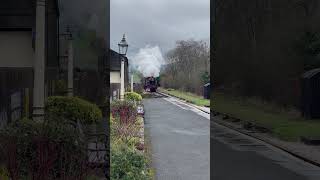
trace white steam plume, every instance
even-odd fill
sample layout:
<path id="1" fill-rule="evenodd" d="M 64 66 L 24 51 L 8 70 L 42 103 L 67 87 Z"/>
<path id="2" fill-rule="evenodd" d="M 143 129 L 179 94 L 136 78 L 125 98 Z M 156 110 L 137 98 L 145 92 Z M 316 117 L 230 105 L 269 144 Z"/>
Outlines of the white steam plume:
<path id="1" fill-rule="evenodd" d="M 131 63 L 133 66 L 133 68 L 135 68 L 142 73 L 144 77 L 155 76 L 153 77 L 158 77 L 160 73 L 161 64 L 162 66 L 165 62 L 162 55 L 160 48 L 157 46 L 152 47 L 148 45 L 144 48 L 141 48 L 137 54 L 133 57 Z"/>

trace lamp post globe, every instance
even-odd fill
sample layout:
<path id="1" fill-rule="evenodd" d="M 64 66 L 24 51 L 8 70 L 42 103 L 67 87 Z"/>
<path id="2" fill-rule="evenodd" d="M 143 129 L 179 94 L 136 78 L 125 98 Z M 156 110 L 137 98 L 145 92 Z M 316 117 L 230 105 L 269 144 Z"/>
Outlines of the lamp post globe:
<path id="1" fill-rule="evenodd" d="M 126 38 L 124 33 L 122 40 L 118 43 L 119 50 L 119 54 L 125 56 L 126 56 L 126 55 L 128 48 L 128 43 L 126 42 Z"/>

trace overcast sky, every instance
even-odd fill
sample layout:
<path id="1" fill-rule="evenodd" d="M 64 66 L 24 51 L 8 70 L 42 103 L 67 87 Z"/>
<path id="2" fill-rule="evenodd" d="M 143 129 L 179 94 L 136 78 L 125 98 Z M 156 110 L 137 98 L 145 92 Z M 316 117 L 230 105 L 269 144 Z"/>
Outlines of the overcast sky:
<path id="1" fill-rule="evenodd" d="M 111 32 L 110 36 L 111 40 L 110 45 L 112 49 L 116 50 L 118 49 L 117 44 L 121 40 L 123 32 L 125 33 L 129 44 L 128 55 L 129 58 L 137 54 L 140 48 L 144 48 L 146 45 L 153 46 L 159 46 L 163 54 L 166 53 L 169 49 L 173 48 L 177 40 L 184 40 L 191 39 L 209 41 L 210 31 L 210 0 L 110 0 L 111 20 Z"/>

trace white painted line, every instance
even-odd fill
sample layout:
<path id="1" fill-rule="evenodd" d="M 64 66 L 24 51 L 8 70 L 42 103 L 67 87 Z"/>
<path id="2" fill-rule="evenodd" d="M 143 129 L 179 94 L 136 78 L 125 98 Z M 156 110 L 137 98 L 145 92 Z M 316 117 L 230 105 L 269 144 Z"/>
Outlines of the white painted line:
<path id="1" fill-rule="evenodd" d="M 209 120 L 210 120 L 210 114 L 204 112 L 192 106 L 191 106 L 185 102 L 181 101 L 176 98 L 172 97 L 168 97 L 170 98 L 162 98 L 165 100 L 181 108 L 182 109 L 191 111 Z M 182 107 L 185 106 L 186 106 L 189 108 Z M 182 104 L 183 104 L 183 106 L 179 105 Z"/>
<path id="2" fill-rule="evenodd" d="M 169 98 L 162 98 L 165 100 L 173 104 L 174 105 L 175 105 L 181 108 L 182 109 L 187 110 L 189 109 L 185 108 L 178 104 L 176 102 Z"/>
<path id="3" fill-rule="evenodd" d="M 202 107 L 192 104 L 180 99 L 170 95 L 164 93 L 156 92 L 159 94 L 164 95 L 170 98 L 175 99 L 175 101 L 177 101 L 183 103 L 187 106 L 198 109 L 201 111 L 205 111 L 203 112 L 210 114 L 210 108 L 206 107 Z"/>

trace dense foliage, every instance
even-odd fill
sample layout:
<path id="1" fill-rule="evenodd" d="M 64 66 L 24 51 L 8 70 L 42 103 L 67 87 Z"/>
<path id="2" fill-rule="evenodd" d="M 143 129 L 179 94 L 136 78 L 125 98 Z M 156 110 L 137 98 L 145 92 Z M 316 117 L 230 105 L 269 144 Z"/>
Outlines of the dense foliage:
<path id="1" fill-rule="evenodd" d="M 87 101 L 76 97 L 54 96 L 50 96 L 52 97 L 49 97 L 46 103 L 46 115 L 49 117 L 53 117 L 63 119 L 67 119 L 72 121 L 75 122 L 79 121 L 85 124 L 89 124 L 99 122 L 102 118 L 102 113 L 98 106 Z"/>
<path id="2" fill-rule="evenodd" d="M 226 93 L 231 93 L 236 95 L 245 96 L 258 97 L 264 100 L 271 101 L 284 105 L 299 105 L 300 96 L 300 76 L 307 70 L 319 67 L 319 38 L 318 33 L 320 27 L 318 21 L 320 5 L 319 1 L 312 0 L 308 1 L 303 0 L 301 1 L 294 0 L 282 1 L 276 0 L 260 1 L 250 0 L 242 2 L 235 0 L 226 1 L 218 0 L 215 3 L 215 9 L 213 41 L 214 53 L 212 67 L 214 75 L 215 87 Z"/>
<path id="3" fill-rule="evenodd" d="M 143 154 L 139 152 L 138 152 L 134 149 L 123 144 L 118 145 L 114 144 L 111 148 L 111 179 L 116 180 L 151 180 L 150 173 L 150 172 L 147 167 L 147 162 Z"/>
<path id="4" fill-rule="evenodd" d="M 10 179 L 16 180 L 25 178 L 38 180 L 53 179 L 84 179 L 88 174 L 88 164 L 87 153 L 88 139 L 79 127 L 83 125 L 94 124 L 98 123 L 102 118 L 101 111 L 97 106 L 79 98 L 73 97 L 63 97 L 58 96 L 54 97 L 49 97 L 46 103 L 46 115 L 43 120 L 37 121 L 29 119 L 25 119 L 14 121 L 4 128 L 0 130 L 0 162 L 5 165 L 0 171 L 0 178 L 6 177 L 8 171 Z"/>
<path id="5" fill-rule="evenodd" d="M 320 57 L 319 59 L 320 51 L 320 34 L 318 33 L 311 32 L 307 32 L 301 36 L 297 41 L 295 44 L 295 50 L 297 55 L 303 58 L 303 67 L 305 71 L 313 69 L 318 68 L 320 67 Z"/>
<path id="6" fill-rule="evenodd" d="M 6 168 L 11 179 L 21 179 L 34 176 L 34 179 L 55 179 L 64 177 L 66 178 L 75 177 L 79 178 L 83 177 L 86 157 L 86 151 L 84 151 L 85 144 L 76 128 L 66 121 L 61 122 L 46 120 L 42 122 L 38 122 L 28 119 L 24 119 L 12 123 L 0 131 L 0 141 L 2 162 L 5 162 Z"/>
<path id="7" fill-rule="evenodd" d="M 137 102 L 142 100 L 142 96 L 139 94 L 135 92 L 126 92 L 125 95 L 125 99 L 131 101 L 136 101 Z"/>
<path id="8" fill-rule="evenodd" d="M 59 95 L 64 95 L 67 91 L 67 84 L 65 80 L 58 80 L 54 81 L 54 88 L 55 86 L 54 92 Z"/>
<path id="9" fill-rule="evenodd" d="M 116 180 L 152 180 L 152 172 L 149 166 L 149 163 L 143 151 L 144 145 L 141 141 L 143 134 L 141 136 L 141 128 L 143 124 L 143 119 L 137 115 L 137 110 L 135 104 L 131 100 L 117 101 L 112 102 L 111 107 L 110 123 L 111 157 L 111 179 Z"/>
<path id="10" fill-rule="evenodd" d="M 10 175 L 6 167 L 0 166 L 0 179 L 3 180 L 9 180 Z"/>

